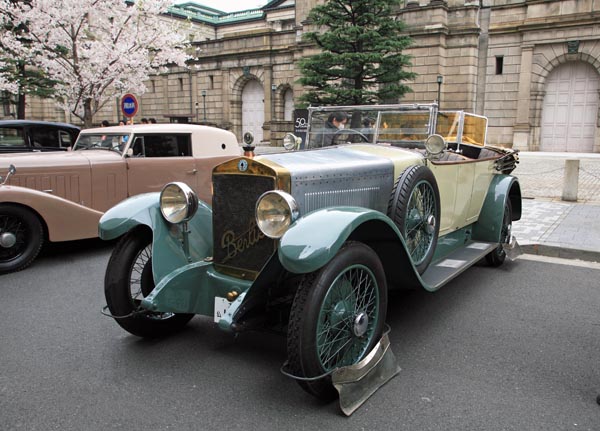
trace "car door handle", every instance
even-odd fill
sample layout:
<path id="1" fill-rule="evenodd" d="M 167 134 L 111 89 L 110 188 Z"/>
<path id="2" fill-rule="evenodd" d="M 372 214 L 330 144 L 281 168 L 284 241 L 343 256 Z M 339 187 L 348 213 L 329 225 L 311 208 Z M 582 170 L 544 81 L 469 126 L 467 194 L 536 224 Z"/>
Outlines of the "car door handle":
<path id="1" fill-rule="evenodd" d="M 188 174 L 195 174 L 199 171 L 195 168 L 190 171 L 185 172 Z"/>

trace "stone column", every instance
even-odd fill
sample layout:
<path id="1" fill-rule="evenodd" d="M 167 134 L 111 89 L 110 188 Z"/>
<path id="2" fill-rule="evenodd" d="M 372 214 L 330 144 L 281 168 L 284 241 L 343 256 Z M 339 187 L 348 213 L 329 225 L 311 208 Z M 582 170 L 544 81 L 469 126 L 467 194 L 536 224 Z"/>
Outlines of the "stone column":
<path id="1" fill-rule="evenodd" d="M 521 56 L 517 106 L 517 112 L 516 119 L 513 131 L 513 148 L 526 151 L 529 150 L 530 124 L 530 118 L 531 78 L 533 54 L 533 45 L 521 47 Z"/>
<path id="2" fill-rule="evenodd" d="M 199 115 L 199 111 L 200 105 L 198 97 L 198 71 L 191 71 L 191 69 L 189 73 L 190 75 L 190 104 L 192 112 L 191 111 L 192 117 L 192 122 L 197 122 L 200 120 Z"/>
<path id="3" fill-rule="evenodd" d="M 272 112 L 274 108 L 273 99 L 273 92 L 271 89 L 274 83 L 272 65 L 263 65 L 264 75 L 264 114 L 265 122 L 263 128 L 264 133 L 263 136 L 263 141 L 271 142 L 271 126 L 273 119 Z"/>
<path id="4" fill-rule="evenodd" d="M 221 102 L 220 106 L 222 110 L 221 121 L 222 123 L 229 122 L 232 127 L 234 122 L 232 107 L 230 95 L 232 94 L 233 90 L 230 74 L 230 70 L 224 67 L 221 71 L 221 98 L 222 104 Z"/>

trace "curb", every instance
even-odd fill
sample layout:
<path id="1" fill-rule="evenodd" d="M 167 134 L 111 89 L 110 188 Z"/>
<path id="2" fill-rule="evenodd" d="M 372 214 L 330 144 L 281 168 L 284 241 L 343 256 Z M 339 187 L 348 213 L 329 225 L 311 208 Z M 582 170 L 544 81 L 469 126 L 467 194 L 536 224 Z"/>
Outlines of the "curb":
<path id="1" fill-rule="evenodd" d="M 541 244 L 520 244 L 520 246 L 522 253 L 567 259 L 573 259 L 586 261 L 600 263 L 600 251 L 585 250 L 553 246 Z"/>

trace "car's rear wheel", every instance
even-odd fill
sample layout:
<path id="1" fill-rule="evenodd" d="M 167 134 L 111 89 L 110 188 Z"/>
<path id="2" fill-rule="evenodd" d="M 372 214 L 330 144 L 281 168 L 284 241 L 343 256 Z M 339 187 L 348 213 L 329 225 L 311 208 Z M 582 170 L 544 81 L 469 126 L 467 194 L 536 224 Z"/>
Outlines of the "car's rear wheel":
<path id="1" fill-rule="evenodd" d="M 437 183 L 431 170 L 423 165 L 416 165 L 408 168 L 399 176 L 395 183 L 388 205 L 388 215 L 395 223 L 403 237 L 413 263 L 420 275 L 426 270 L 433 257 L 438 239 L 440 215 L 440 198 Z"/>
<path id="2" fill-rule="evenodd" d="M 6 273 L 21 270 L 30 265 L 39 253 L 44 242 L 44 229 L 38 216 L 28 209 L 18 205 L 10 204 L 0 204 L 0 273 Z"/>
<path id="3" fill-rule="evenodd" d="M 289 367 L 291 372 L 298 376 L 310 378 L 320 376 L 337 368 L 357 363 L 367 354 L 380 339 L 384 327 L 387 304 L 387 288 L 383 267 L 376 253 L 363 243 L 347 242 L 330 262 L 319 271 L 306 275 L 301 282 L 294 299 L 289 319 L 287 345 Z M 299 380 L 300 385 L 309 393 L 323 400 L 331 400 L 337 396 L 330 377 L 326 376 L 316 380 L 307 381 Z"/>
<path id="4" fill-rule="evenodd" d="M 140 309 L 141 300 L 149 294 L 155 287 L 152 270 L 152 238 L 150 233 L 142 230 L 136 230 L 130 232 L 119 241 L 109 260 L 105 276 L 105 295 L 109 311 L 114 316 L 117 323 L 127 331 L 137 336 L 150 338 L 164 336 L 177 331 L 184 327 L 195 314 L 187 314 L 165 313 L 145 311 Z"/>
<path id="5" fill-rule="evenodd" d="M 509 198 L 507 199 L 505 204 L 502 225 L 500 235 L 500 244 L 493 251 L 486 255 L 486 261 L 490 266 L 497 267 L 503 264 L 506 258 L 506 253 L 502 245 L 510 242 L 512 231 L 512 206 Z"/>

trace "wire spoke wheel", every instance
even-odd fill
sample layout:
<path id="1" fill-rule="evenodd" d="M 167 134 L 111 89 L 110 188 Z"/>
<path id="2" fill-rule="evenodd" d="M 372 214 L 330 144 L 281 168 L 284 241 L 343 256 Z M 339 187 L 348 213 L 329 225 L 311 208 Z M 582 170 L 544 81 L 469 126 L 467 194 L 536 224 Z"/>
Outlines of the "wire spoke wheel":
<path id="1" fill-rule="evenodd" d="M 335 368 L 356 363 L 365 353 L 377 324 L 379 299 L 377 285 L 374 275 L 368 268 L 361 265 L 356 265 L 349 268 L 338 276 L 327 292 L 320 311 L 317 327 L 317 348 L 320 362 L 323 369 L 329 371 Z"/>
<path id="2" fill-rule="evenodd" d="M 362 243 L 350 241 L 344 244 L 332 260 L 318 271 L 306 275 L 300 283 L 293 302 L 288 327 L 288 364 L 292 373 L 299 376 L 316 377 L 341 367 L 355 364 L 365 357 L 379 340 L 383 331 L 387 306 L 387 288 L 384 270 L 377 254 L 369 247 Z M 337 394 L 331 382 L 331 378 L 327 376 L 312 381 L 299 381 L 300 385 L 308 392 L 321 399 L 327 400 L 335 398 Z"/>
<path id="3" fill-rule="evenodd" d="M 135 259 L 131 267 L 129 282 L 132 304 L 135 310 L 139 310 L 142 299 L 149 295 L 155 287 L 152 274 L 152 245 L 148 244 L 145 248 L 141 249 Z M 173 317 L 175 313 L 168 313 L 152 312 L 146 311 L 145 313 L 148 318 L 159 320 L 167 319 Z"/>
<path id="4" fill-rule="evenodd" d="M 155 286 L 152 269 L 152 237 L 148 232 L 134 230 L 123 237 L 116 246 L 107 266 L 105 278 L 105 295 L 108 307 L 118 324 L 132 334 L 143 337 L 158 337 L 170 334 L 181 329 L 194 315 L 189 314 L 166 312 L 151 312 L 141 308 L 141 301 L 152 292 Z"/>
<path id="5" fill-rule="evenodd" d="M 404 239 L 405 244 L 411 260 L 419 273 L 422 274 L 427 268 L 433 257 L 437 243 L 439 231 L 440 209 L 440 201 L 439 192 L 435 178 L 432 172 L 426 165 L 414 165 L 403 171 L 396 181 L 388 205 L 388 215 L 395 223 Z"/>
<path id="6" fill-rule="evenodd" d="M 412 259 L 416 266 L 421 264 L 427 256 L 431 249 L 433 242 L 435 230 L 431 223 L 432 217 L 435 217 L 435 208 L 436 204 L 434 191 L 430 183 L 426 181 L 421 181 L 416 186 L 411 193 L 407 209 L 404 231 L 406 235 L 405 239 Z"/>

